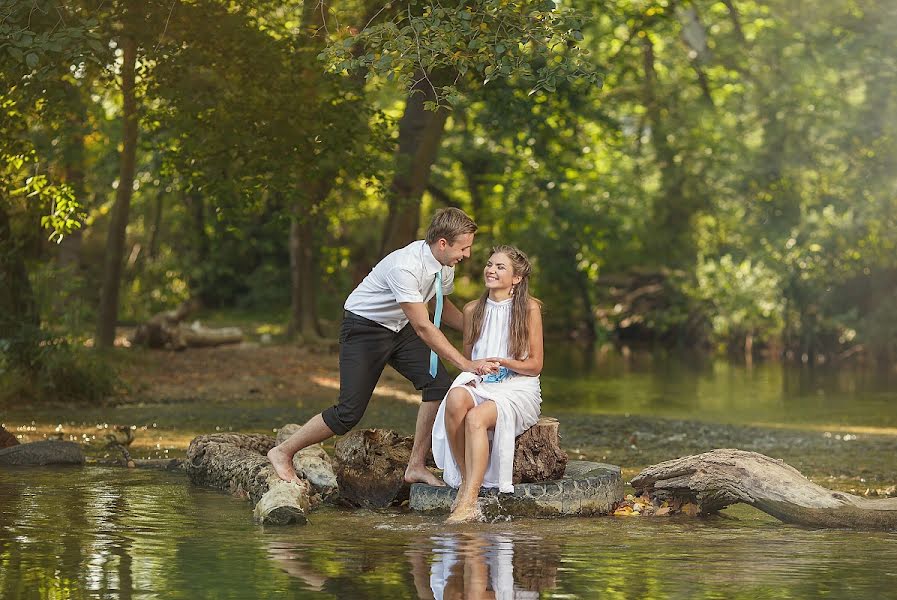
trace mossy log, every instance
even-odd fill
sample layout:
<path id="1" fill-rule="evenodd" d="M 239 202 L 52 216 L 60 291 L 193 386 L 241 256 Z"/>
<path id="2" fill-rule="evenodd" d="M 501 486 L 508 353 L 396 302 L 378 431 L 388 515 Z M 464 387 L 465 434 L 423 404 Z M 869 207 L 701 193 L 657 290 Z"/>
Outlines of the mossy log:
<path id="1" fill-rule="evenodd" d="M 811 482 L 795 469 L 782 461 L 761 454 L 733 449 L 720 449 L 709 452 L 668 461 L 644 469 L 630 484 L 639 492 L 665 500 L 686 500 L 696 503 L 702 513 L 713 513 L 735 503 L 748 504 L 786 523 L 819 528 L 841 528 L 883 530 L 897 530 L 897 498 L 869 499 L 824 488 Z"/>
<path id="2" fill-rule="evenodd" d="M 560 479 L 564 475 L 568 459 L 567 454 L 560 448 L 559 439 L 559 422 L 553 417 L 541 417 L 537 423 L 518 437 L 515 442 L 515 451 L 512 480 L 514 484 L 539 482 Z"/>
<path id="3" fill-rule="evenodd" d="M 299 482 L 286 482 L 280 479 L 265 455 L 276 444 L 273 437 L 260 435 L 220 433 L 200 436 L 193 439 L 188 448 L 186 460 L 186 471 L 192 483 L 202 486 L 217 488 L 250 500 L 254 507 L 254 514 L 257 521 L 263 524 L 305 523 L 314 498 L 312 484 L 300 476 Z"/>

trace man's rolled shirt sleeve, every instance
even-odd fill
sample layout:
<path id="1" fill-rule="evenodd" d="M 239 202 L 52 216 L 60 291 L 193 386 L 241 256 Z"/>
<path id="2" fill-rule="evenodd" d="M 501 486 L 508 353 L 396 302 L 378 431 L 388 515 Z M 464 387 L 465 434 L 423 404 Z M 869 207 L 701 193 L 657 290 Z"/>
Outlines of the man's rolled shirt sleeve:
<path id="1" fill-rule="evenodd" d="M 455 269 L 443 269 L 442 273 L 443 289 L 443 295 L 447 296 L 453 293 L 454 289 L 454 281 Z"/>
<path id="2" fill-rule="evenodd" d="M 419 282 L 416 276 L 408 270 L 401 268 L 394 268 L 387 273 L 386 278 L 387 284 L 395 296 L 396 302 L 401 303 L 423 303 L 424 299 L 421 293 Z"/>

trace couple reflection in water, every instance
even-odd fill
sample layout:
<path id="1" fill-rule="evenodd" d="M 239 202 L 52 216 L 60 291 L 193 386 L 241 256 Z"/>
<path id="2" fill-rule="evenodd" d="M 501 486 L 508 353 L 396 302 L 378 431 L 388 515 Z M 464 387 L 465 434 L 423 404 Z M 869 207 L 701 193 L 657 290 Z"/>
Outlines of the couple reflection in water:
<path id="1" fill-rule="evenodd" d="M 515 552 L 515 541 L 507 535 L 495 533 L 467 532 L 424 537 L 412 542 L 404 553 L 408 561 L 406 590 L 413 590 L 419 598 L 438 600 L 461 599 L 521 599 L 538 598 L 542 591 L 555 588 L 560 555 L 540 543 L 538 553 L 529 548 Z M 316 570 L 308 558 L 307 550 L 293 545 L 271 544 L 269 554 L 283 571 L 302 581 L 312 591 L 329 593 L 339 597 L 372 597 L 381 591 L 374 586 L 366 588 L 357 572 L 331 576 Z M 362 572 L 377 571 L 376 564 L 357 566 Z M 381 556 L 392 565 L 394 556 Z M 365 557 L 373 563 L 378 562 L 376 557 Z"/>

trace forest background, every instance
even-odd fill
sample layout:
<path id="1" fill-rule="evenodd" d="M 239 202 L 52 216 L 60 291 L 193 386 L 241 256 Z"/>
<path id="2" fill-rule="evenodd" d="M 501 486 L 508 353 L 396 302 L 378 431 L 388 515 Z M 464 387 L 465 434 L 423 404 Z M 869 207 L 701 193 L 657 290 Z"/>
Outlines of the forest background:
<path id="1" fill-rule="evenodd" d="M 693 0 L 404 2 L 263 0 L 237 3 L 218 0 L 0 0 L 0 395 L 4 398 L 103 398 L 116 386 L 109 355 L 98 351 L 116 343 L 116 325 L 133 324 L 189 301 L 229 322 L 273 323 L 265 332 L 304 344 L 335 335 L 345 297 L 382 255 L 419 237 L 430 215 L 441 206 L 460 206 L 480 224 L 474 257 L 460 268 L 457 295 L 462 302 L 480 293 L 480 267 L 492 243 L 516 243 L 535 260 L 534 294 L 545 301 L 548 336 L 583 340 L 778 359 L 810 364 L 858 361 L 892 368 L 897 360 L 897 5 L 887 0 Z"/>

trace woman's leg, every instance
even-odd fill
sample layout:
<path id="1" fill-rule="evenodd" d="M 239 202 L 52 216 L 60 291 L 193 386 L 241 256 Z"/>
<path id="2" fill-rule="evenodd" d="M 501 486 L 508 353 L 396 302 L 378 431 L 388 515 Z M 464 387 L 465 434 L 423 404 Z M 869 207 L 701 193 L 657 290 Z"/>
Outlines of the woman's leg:
<path id="1" fill-rule="evenodd" d="M 464 459 L 465 449 L 465 433 L 464 420 L 467 414 L 475 405 L 472 395 L 462 388 L 454 388 L 449 391 L 446 399 L 445 422 L 446 432 L 452 455 L 458 467 L 463 481 L 465 474 L 465 463 Z"/>
<path id="2" fill-rule="evenodd" d="M 465 420 L 465 455 L 464 494 L 460 498 L 456 507 L 448 519 L 449 523 L 467 521 L 475 518 L 478 494 L 484 478 L 489 459 L 489 449 L 488 430 L 495 427 L 497 420 L 497 408 L 494 402 L 487 401 L 468 411 Z"/>

